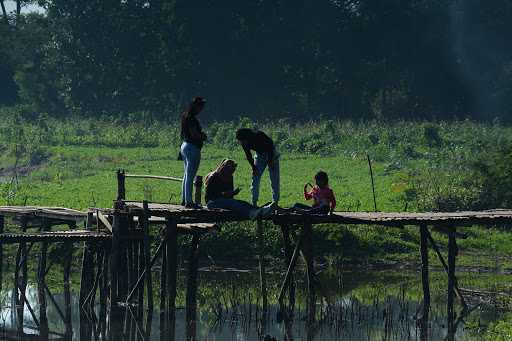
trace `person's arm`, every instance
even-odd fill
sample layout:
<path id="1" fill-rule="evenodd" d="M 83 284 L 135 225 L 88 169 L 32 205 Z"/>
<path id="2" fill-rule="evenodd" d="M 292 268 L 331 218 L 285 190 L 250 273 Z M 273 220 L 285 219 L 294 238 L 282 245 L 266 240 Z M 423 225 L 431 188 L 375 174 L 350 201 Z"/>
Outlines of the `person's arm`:
<path id="1" fill-rule="evenodd" d="M 234 189 L 233 179 L 231 179 L 226 187 L 226 190 L 222 192 L 222 196 L 230 199 L 237 195 L 240 192 L 240 188 Z"/>
<path id="2" fill-rule="evenodd" d="M 246 158 L 251 166 L 253 173 L 254 176 L 257 172 L 254 159 L 250 149 L 249 150 L 248 146 L 242 144 L 242 147 L 245 153 L 246 157 Z"/>
<path id="3" fill-rule="evenodd" d="M 333 192 L 331 188 L 331 194 L 330 207 L 331 205 L 330 213 L 332 213 L 335 209 L 337 204 L 334 192 Z"/>
<path id="4" fill-rule="evenodd" d="M 305 200 L 311 200 L 313 196 L 312 194 L 312 190 L 310 191 L 308 191 L 308 186 L 312 187 L 313 186 L 309 183 L 306 183 L 304 186 L 304 196 Z"/>

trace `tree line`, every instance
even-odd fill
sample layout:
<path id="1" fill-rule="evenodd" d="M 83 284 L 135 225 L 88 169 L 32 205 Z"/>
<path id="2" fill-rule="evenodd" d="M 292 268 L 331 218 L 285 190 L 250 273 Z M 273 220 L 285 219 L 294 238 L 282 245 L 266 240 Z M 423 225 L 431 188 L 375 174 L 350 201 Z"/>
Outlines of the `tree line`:
<path id="1" fill-rule="evenodd" d="M 512 27 L 512 0 L 481 1 L 475 0 L 266 0 L 252 1 L 172 0 L 88 0 L 16 0 L 20 7 L 35 2 L 45 10 L 41 13 L 6 12 L 2 3 L 2 18 L 0 25 L 0 105 L 26 104 L 32 110 L 58 116 L 78 114 L 87 116 L 147 112 L 157 117 L 168 117 L 178 112 L 191 97 L 199 94 L 207 98 L 209 113 L 216 119 L 228 119 L 241 115 L 259 118 L 283 116 L 311 119 L 321 115 L 345 118 L 432 118 L 445 119 L 469 117 L 479 119 L 501 118 L 507 120 L 512 110 L 512 45 L 508 42 Z"/>

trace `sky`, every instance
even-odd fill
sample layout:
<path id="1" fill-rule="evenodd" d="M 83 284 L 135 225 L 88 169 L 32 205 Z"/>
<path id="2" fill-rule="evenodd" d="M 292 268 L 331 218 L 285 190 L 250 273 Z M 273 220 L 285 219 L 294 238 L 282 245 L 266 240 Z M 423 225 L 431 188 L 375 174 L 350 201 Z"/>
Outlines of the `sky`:
<path id="1" fill-rule="evenodd" d="M 22 13 L 35 12 L 43 12 L 44 10 L 40 7 L 36 5 L 29 5 L 22 7 Z M 15 11 L 16 7 L 16 1 L 9 0 L 5 0 L 7 1 L 4 1 L 6 8 L 7 12 L 11 12 Z M 1 14 L 1 9 L 0 12 Z"/>

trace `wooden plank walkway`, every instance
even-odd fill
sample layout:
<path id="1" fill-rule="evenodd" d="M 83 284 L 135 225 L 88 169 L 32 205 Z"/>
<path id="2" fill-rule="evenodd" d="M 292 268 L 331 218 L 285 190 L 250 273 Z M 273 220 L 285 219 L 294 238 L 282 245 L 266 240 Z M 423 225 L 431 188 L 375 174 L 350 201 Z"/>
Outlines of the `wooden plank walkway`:
<path id="1" fill-rule="evenodd" d="M 444 212 L 426 212 L 422 213 L 402 212 L 335 212 L 331 215 L 319 215 L 299 214 L 287 212 L 278 213 L 269 219 L 279 223 L 302 223 L 306 219 L 312 224 L 332 223 L 337 224 L 353 224 L 399 226 L 410 225 L 457 226 L 484 225 L 491 225 L 512 222 L 512 210 L 504 209 L 494 209 L 496 210 L 476 211 Z M 179 222 L 194 221 L 206 223 L 215 223 L 246 220 L 229 211 L 224 210 L 192 209 L 187 209 L 179 205 L 159 203 L 149 203 L 149 211 L 153 217 L 176 218 Z M 143 204 L 139 202 L 127 201 L 126 205 L 130 214 L 142 214 Z M 106 214 L 111 214 L 112 210 L 105 210 Z"/>
<path id="2" fill-rule="evenodd" d="M 0 234 L 0 242 L 5 244 L 9 243 L 32 242 L 51 242 L 49 243 L 61 242 L 96 241 L 110 240 L 112 236 L 108 233 L 100 231 L 86 230 L 70 230 L 68 231 L 46 231 L 30 233 L 28 232 L 23 232 L 11 233 L 9 232 Z"/>
<path id="3" fill-rule="evenodd" d="M 72 209 L 60 207 L 50 207 L 28 206 L 0 206 L 0 215 L 7 217 L 22 217 L 31 220 L 40 220 L 45 219 L 56 222 L 75 223 L 83 222 L 87 218 L 87 214 L 84 212 Z"/>

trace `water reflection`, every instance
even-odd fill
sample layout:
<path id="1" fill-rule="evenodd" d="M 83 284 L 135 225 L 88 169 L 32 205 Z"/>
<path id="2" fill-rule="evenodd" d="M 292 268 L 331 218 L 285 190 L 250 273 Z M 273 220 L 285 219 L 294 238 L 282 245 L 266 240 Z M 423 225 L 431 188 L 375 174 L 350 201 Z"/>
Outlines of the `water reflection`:
<path id="1" fill-rule="evenodd" d="M 296 278 L 296 296 L 294 306 L 278 305 L 273 296 L 269 297 L 270 306 L 267 314 L 263 314 L 258 303 L 259 284 L 256 273 L 234 272 L 208 272 L 199 273 L 197 319 L 192 322 L 189 315 L 188 324 L 185 306 L 186 293 L 180 289 L 178 293 L 175 330 L 176 340 L 323 340 L 421 340 L 418 317 L 421 301 L 421 285 L 416 273 L 371 272 L 363 275 L 359 272 L 333 272 L 321 275 L 325 290 L 324 296 L 317 301 L 316 323 L 308 325 L 304 283 L 301 278 Z M 56 288 L 51 290 L 54 294 L 55 304 L 47 305 L 48 328 L 52 339 L 91 340 L 123 339 L 128 340 L 171 340 L 170 327 L 157 311 L 147 312 L 134 305 L 117 307 L 111 311 L 98 303 L 103 301 L 98 297 L 93 309 L 80 309 L 77 295 L 74 291 L 68 299 Z M 443 340 L 447 332 L 446 320 L 445 287 L 440 274 L 439 285 L 432 288 L 432 306 L 427 332 L 429 340 Z M 16 334 L 18 320 L 14 293 L 4 278 L 3 289 L 0 293 L 0 323 L 4 330 L 4 336 L 12 336 Z M 23 335 L 29 339 L 38 334 L 38 327 L 28 309 L 24 309 L 23 322 Z M 29 282 L 26 291 L 27 301 L 36 314 L 39 310 L 37 283 Z M 66 307 L 69 298 L 73 334 L 65 337 L 66 325 L 56 307 Z M 278 274 L 269 277 L 269 292 L 273 295 L 277 292 L 282 277 Z M 464 340 L 466 333 L 463 324 L 460 320 L 456 338 Z M 472 312 L 480 315 L 482 319 L 486 319 L 485 310 Z M 185 288 L 185 277 L 180 276 L 180 287 Z"/>

